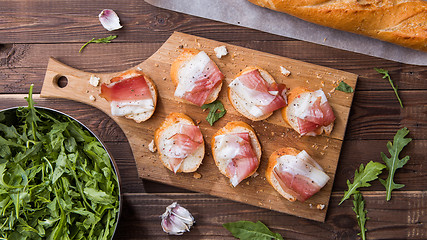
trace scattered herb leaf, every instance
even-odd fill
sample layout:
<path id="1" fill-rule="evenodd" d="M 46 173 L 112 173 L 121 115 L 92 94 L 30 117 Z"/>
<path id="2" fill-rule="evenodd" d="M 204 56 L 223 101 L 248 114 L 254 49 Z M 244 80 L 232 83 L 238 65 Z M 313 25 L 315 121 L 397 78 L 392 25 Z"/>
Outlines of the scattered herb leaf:
<path id="1" fill-rule="evenodd" d="M 27 101 L 29 107 L 21 107 L 16 110 L 9 110 L 1 113 L 0 128 L 0 239 L 102 239 L 106 240 L 111 239 L 117 220 L 119 205 L 119 194 L 118 181 L 111 164 L 109 156 L 99 141 L 75 121 L 67 117 L 45 109 L 35 108 L 32 96 L 33 85 L 31 85 Z"/>
<path id="2" fill-rule="evenodd" d="M 97 39 L 93 38 L 87 42 L 80 48 L 79 53 L 83 52 L 82 51 L 88 44 L 93 43 L 111 43 L 111 40 L 115 39 L 116 37 L 117 39 L 117 35 L 111 35 L 105 38 L 103 38 Z"/>
<path id="3" fill-rule="evenodd" d="M 278 233 L 272 233 L 266 225 L 259 221 L 255 223 L 250 221 L 238 221 L 236 222 L 232 222 L 223 224 L 224 227 L 231 232 L 233 236 L 242 240 L 251 240 L 255 239 L 260 240 L 283 240 L 283 237 Z"/>
<path id="4" fill-rule="evenodd" d="M 381 156 L 383 160 L 386 164 L 389 174 L 386 180 L 379 179 L 386 189 L 386 198 L 388 202 L 391 198 L 391 192 L 395 189 L 399 189 L 405 186 L 402 184 L 397 184 L 393 181 L 395 173 L 398 168 L 402 168 L 408 161 L 411 158 L 408 156 L 403 157 L 405 158 L 399 159 L 399 155 L 402 149 L 413 139 L 404 137 L 410 132 L 406 127 L 397 131 L 396 135 L 394 137 L 393 144 L 389 141 L 387 144 L 387 148 L 391 156 L 389 159 L 382 151 Z"/>
<path id="5" fill-rule="evenodd" d="M 357 234 L 364 240 L 366 239 L 366 233 L 367 229 L 365 227 L 366 222 L 369 218 L 366 217 L 367 211 L 364 207 L 365 207 L 365 202 L 361 193 L 359 192 L 354 194 L 353 195 L 353 203 L 354 207 L 352 208 L 353 210 L 356 214 L 358 224 L 361 230 L 361 232 Z"/>
<path id="6" fill-rule="evenodd" d="M 343 81 L 342 80 L 336 88 L 335 88 L 336 90 L 348 93 L 353 93 L 354 91 L 354 89 L 349 85 Z"/>
<path id="7" fill-rule="evenodd" d="M 403 108 L 403 104 L 399 96 L 397 91 L 397 87 L 395 87 L 391 78 L 387 70 L 382 69 L 374 68 L 377 72 L 384 75 L 383 77 L 384 79 L 387 78 L 390 84 L 393 89 L 398 100 L 400 104 L 401 108 Z"/>
<path id="8" fill-rule="evenodd" d="M 226 111 L 222 103 L 218 100 L 208 104 L 204 104 L 201 109 L 205 109 L 209 108 L 209 112 L 207 117 L 206 119 L 209 123 L 211 126 L 222 117 L 226 114 Z"/>
<path id="9" fill-rule="evenodd" d="M 368 182 L 372 181 L 378 178 L 378 176 L 386 166 L 380 163 L 371 161 L 366 165 L 366 167 L 362 164 L 360 165 L 359 170 L 356 169 L 353 183 L 350 182 L 350 180 L 347 180 L 348 190 L 345 192 L 343 197 L 339 205 L 347 199 L 353 194 L 358 193 L 357 189 L 360 187 L 367 187 L 371 186 Z"/>

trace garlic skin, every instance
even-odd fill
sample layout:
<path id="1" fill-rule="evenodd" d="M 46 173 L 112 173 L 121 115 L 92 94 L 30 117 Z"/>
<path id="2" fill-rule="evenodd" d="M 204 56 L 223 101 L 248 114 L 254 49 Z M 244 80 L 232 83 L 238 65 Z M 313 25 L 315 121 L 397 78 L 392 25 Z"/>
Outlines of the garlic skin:
<path id="1" fill-rule="evenodd" d="M 109 31 L 117 30 L 118 29 L 122 28 L 122 26 L 120 24 L 120 20 L 118 16 L 113 10 L 109 9 L 104 9 L 99 15 L 99 19 L 103 27 Z"/>
<path id="2" fill-rule="evenodd" d="M 184 232 L 189 231 L 191 227 L 195 222 L 194 218 L 188 210 L 181 206 L 176 202 L 174 202 L 166 208 L 166 211 L 162 214 L 161 218 L 162 218 L 161 224 L 163 231 L 171 235 L 182 235 Z"/>

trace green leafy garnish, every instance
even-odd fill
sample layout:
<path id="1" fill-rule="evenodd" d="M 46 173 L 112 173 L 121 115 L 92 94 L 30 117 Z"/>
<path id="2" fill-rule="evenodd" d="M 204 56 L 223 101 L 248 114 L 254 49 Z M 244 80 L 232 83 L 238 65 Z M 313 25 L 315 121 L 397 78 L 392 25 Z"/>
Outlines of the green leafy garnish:
<path id="1" fill-rule="evenodd" d="M 31 86 L 28 98 L 28 107 L 21 107 L 16 110 L 9 110 L 1 114 L 0 127 L 0 239 L 45 239 L 49 240 L 76 239 L 111 239 L 117 222 L 119 206 L 119 189 L 117 177 L 112 167 L 109 156 L 99 141 L 78 123 L 64 115 L 40 108 L 35 108 L 32 93 L 33 86 Z"/>
<path id="2" fill-rule="evenodd" d="M 364 209 L 365 205 L 365 202 L 361 193 L 359 192 L 354 194 L 353 195 L 353 203 L 354 207 L 352 208 L 353 210 L 356 214 L 358 224 L 361 230 L 361 232 L 357 234 L 360 236 L 361 236 L 362 240 L 365 240 L 366 238 L 366 233 L 367 229 L 365 227 L 366 222 L 369 218 L 366 217 L 367 212 L 368 211 Z"/>
<path id="3" fill-rule="evenodd" d="M 250 221 L 238 221 L 236 222 L 232 222 L 223 224 L 224 227 L 231 232 L 233 236 L 242 240 L 251 240 L 255 239 L 260 240 L 283 240 L 283 237 L 278 233 L 274 233 L 270 231 L 268 227 L 259 221 L 255 223 Z"/>
<path id="4" fill-rule="evenodd" d="M 226 111 L 222 103 L 218 100 L 208 104 L 204 104 L 201 109 L 205 109 L 209 108 L 209 112 L 207 117 L 206 119 L 209 123 L 211 126 L 222 117 L 226 114 Z"/>
<path id="5" fill-rule="evenodd" d="M 406 127 L 397 131 L 396 135 L 394 137 L 393 144 L 389 141 L 387 144 L 387 148 L 391 156 L 389 159 L 382 151 L 381 156 L 383 160 L 386 164 L 389 174 L 386 180 L 379 179 L 386 189 L 386 198 L 388 202 L 391 198 L 391 192 L 395 189 L 399 189 L 405 186 L 404 184 L 397 184 L 393 181 L 395 173 L 398 168 L 402 168 L 408 161 L 411 158 L 408 156 L 403 157 L 405 158 L 399 159 L 399 155 L 402 149 L 413 139 L 404 137 L 410 132 Z"/>
<path id="6" fill-rule="evenodd" d="M 400 104 L 401 108 L 403 108 L 403 104 L 399 96 L 397 91 L 397 87 L 395 87 L 391 78 L 387 70 L 382 69 L 374 68 L 378 73 L 383 74 L 384 74 L 383 79 L 387 78 L 394 91 L 397 98 Z"/>
<path id="7" fill-rule="evenodd" d="M 88 44 L 93 43 L 111 43 L 111 40 L 115 39 L 116 37 L 117 39 L 117 35 L 111 35 L 105 38 L 103 38 L 97 39 L 93 38 L 87 42 L 80 48 L 79 53 L 81 53 L 81 52 Z"/>
<path id="8" fill-rule="evenodd" d="M 353 194 L 358 193 L 358 188 L 361 187 L 367 187 L 371 186 L 369 182 L 377 179 L 379 175 L 386 166 L 380 163 L 376 162 L 370 161 L 366 166 L 365 168 L 363 164 L 360 165 L 359 170 L 356 169 L 353 183 L 350 182 L 350 180 L 347 180 L 348 190 L 345 192 L 343 197 L 339 204 L 339 205 L 347 199 Z"/>
<path id="9" fill-rule="evenodd" d="M 336 90 L 348 93 L 350 93 L 354 92 L 354 89 L 349 85 L 343 81 L 342 80 L 336 88 L 335 88 Z"/>

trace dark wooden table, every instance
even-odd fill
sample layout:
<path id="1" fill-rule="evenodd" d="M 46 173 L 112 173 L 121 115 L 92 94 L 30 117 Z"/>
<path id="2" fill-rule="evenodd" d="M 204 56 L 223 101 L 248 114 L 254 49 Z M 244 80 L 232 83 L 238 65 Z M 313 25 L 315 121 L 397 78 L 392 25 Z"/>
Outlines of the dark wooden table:
<path id="1" fill-rule="evenodd" d="M 78 69 L 95 72 L 108 72 L 125 70 L 148 58 L 175 30 L 187 33 L 358 74 L 359 79 L 341 154 L 329 209 L 325 223 L 316 222 L 223 199 L 139 179 L 130 147 L 121 129 L 101 111 L 80 103 L 57 99 L 38 99 L 37 105 L 51 107 L 71 115 L 81 121 L 94 131 L 104 141 L 116 160 L 122 180 L 123 210 L 115 239 L 234 239 L 222 226 L 223 223 L 240 220 L 262 221 L 274 231 L 281 233 L 287 239 L 356 239 L 359 230 L 350 200 L 338 206 L 346 186 L 346 179 L 353 177 L 356 167 L 371 160 L 380 161 L 380 151 L 387 152 L 386 144 L 399 128 L 408 127 L 413 140 L 403 153 L 412 156 L 407 165 L 397 171 L 395 181 L 406 185 L 403 189 L 394 191 L 392 200 L 386 203 L 384 188 L 377 182 L 363 192 L 370 219 L 367 224 L 369 239 L 427 239 L 427 165 L 425 161 L 427 154 L 427 67 L 413 66 L 335 49 L 178 13 L 153 7 L 140 0 L 120 1 L 78 0 L 74 1 L 58 0 L 0 0 L 0 108 L 26 104 L 23 98 L 28 91 L 30 84 L 35 83 L 35 93 L 40 93 L 48 58 L 52 56 L 65 63 Z M 168 236 L 161 230 L 159 217 L 167 205 L 176 200 L 193 212 L 197 222 L 193 230 L 181 237 Z M 80 55 L 78 50 L 87 40 L 111 35 L 99 23 L 97 15 L 104 8 L 114 9 L 119 15 L 124 28 L 112 33 L 119 36 L 112 44 L 91 44 Z M 387 69 L 397 86 L 405 107 L 401 109 L 387 80 L 374 71 L 374 67 Z"/>

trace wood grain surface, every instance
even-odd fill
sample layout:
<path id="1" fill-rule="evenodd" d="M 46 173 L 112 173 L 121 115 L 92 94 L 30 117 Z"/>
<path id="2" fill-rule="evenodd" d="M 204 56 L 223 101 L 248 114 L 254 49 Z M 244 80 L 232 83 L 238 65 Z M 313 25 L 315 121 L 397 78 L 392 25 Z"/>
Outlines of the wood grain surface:
<path id="1" fill-rule="evenodd" d="M 249 204 L 319 221 L 324 221 L 346 126 L 353 97 L 352 93 L 335 92 L 334 89 L 341 80 L 356 88 L 357 75 L 295 60 L 181 33 L 175 32 L 151 57 L 134 67 L 141 69 L 152 78 L 157 87 L 159 95 L 158 106 L 152 118 L 146 122 L 138 124 L 132 120 L 111 116 L 109 102 L 99 97 L 100 87 L 92 87 L 88 82 L 92 75 L 101 78 L 100 83 L 109 83 L 110 79 L 119 73 L 87 73 L 67 66 L 53 59 L 49 61 L 41 94 L 42 97 L 64 98 L 85 103 L 98 108 L 114 119 L 125 133 L 133 151 L 140 178 L 152 180 Z M 323 89 L 330 96 L 329 101 L 336 115 L 335 125 L 331 136 L 301 137 L 284 122 L 278 110 L 271 117 L 263 121 L 253 122 L 244 118 L 232 107 L 226 94 L 226 87 L 222 88 L 219 98 L 224 104 L 228 114 L 212 127 L 204 119 L 207 113 L 200 108 L 184 102 L 174 97 L 174 88 L 170 79 L 170 65 L 185 47 L 206 51 L 217 64 L 225 76 L 224 86 L 227 86 L 242 69 L 248 66 L 258 66 L 268 71 L 279 83 L 284 83 L 290 88 L 302 86 L 312 90 Z M 153 139 L 154 131 L 170 112 L 180 112 L 188 115 L 198 122 L 205 139 L 207 152 L 201 166 L 197 171 L 203 177 L 195 179 L 192 173 L 184 173 L 174 174 L 163 167 L 157 155 L 149 151 L 148 146 Z M 265 174 L 268 158 L 274 150 L 287 146 L 307 151 L 325 170 L 331 179 L 321 191 L 304 203 L 287 201 L 269 185 L 265 179 Z M 230 185 L 229 180 L 218 171 L 212 157 L 210 142 L 214 133 L 228 122 L 238 119 L 245 121 L 254 127 L 262 146 L 263 154 L 257 176 L 244 181 L 235 188 Z M 216 58 L 213 49 L 222 45 L 226 46 L 230 54 L 220 59 Z M 68 83 L 63 89 L 57 85 L 59 77 L 67 77 Z M 284 66 L 293 73 L 287 78 L 280 73 L 280 66 Z M 314 207 L 320 204 L 325 205 L 324 209 L 320 211 Z M 89 95 L 96 96 L 96 101 L 89 100 Z"/>
<path id="2" fill-rule="evenodd" d="M 340 206 L 336 205 L 347 187 L 345 181 L 352 178 L 356 167 L 371 160 L 380 161 L 380 152 L 387 152 L 386 143 L 391 140 L 398 129 L 408 127 L 412 141 L 401 154 L 412 156 L 408 163 L 396 172 L 395 182 L 405 184 L 404 188 L 393 191 L 392 201 L 386 202 L 384 187 L 377 182 L 362 191 L 368 212 L 367 239 L 427 239 L 426 214 L 427 165 L 425 161 L 427 154 L 427 67 L 414 66 L 349 52 L 204 19 L 156 8 L 138 0 L 129 0 L 124 4 L 118 1 L 14 0 L 0 0 L 0 108 L 27 104 L 23 98 L 28 91 L 30 84 L 35 83 L 35 93 L 40 93 L 48 61 L 51 56 L 68 65 L 87 72 L 119 72 L 139 64 L 154 53 L 174 31 L 178 31 L 257 50 L 349 72 L 359 75 L 357 86 L 333 186 L 333 190 L 325 223 L 317 222 L 224 199 L 191 192 L 187 190 L 139 178 L 131 148 L 122 130 L 110 117 L 94 107 L 69 100 L 36 98 L 37 105 L 49 107 L 62 111 L 80 120 L 102 138 L 115 158 L 122 180 L 122 190 L 125 194 L 124 209 L 116 239 L 233 239 L 230 233 L 222 227 L 223 223 L 239 220 L 263 221 L 272 231 L 281 233 L 285 239 L 358 239 L 358 228 L 351 201 L 346 201 Z M 197 223 L 191 231 L 180 237 L 169 236 L 161 231 L 159 216 L 174 199 L 189 208 L 196 216 Z M 99 23 L 97 15 L 104 8 L 114 9 L 118 14 L 124 28 L 114 32 L 107 32 Z M 373 70 L 374 66 L 388 70 L 399 91 L 405 107 L 401 109 L 387 80 Z M 111 44 L 90 44 L 81 54 L 77 51 L 85 42 L 93 38 L 105 37 L 112 34 L 119 36 Z"/>

